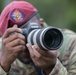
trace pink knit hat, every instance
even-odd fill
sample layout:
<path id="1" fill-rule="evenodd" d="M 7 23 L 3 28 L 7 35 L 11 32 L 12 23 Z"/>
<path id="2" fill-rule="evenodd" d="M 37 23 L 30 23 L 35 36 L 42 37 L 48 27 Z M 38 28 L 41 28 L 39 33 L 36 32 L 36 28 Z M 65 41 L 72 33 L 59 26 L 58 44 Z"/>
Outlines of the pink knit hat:
<path id="1" fill-rule="evenodd" d="M 14 1 L 12 2 L 8 5 L 5 7 L 0 16 L 0 34 L 3 35 L 3 34 L 7 28 L 11 27 L 15 24 L 19 25 L 17 26 L 19 27 L 23 25 L 35 12 L 37 12 L 36 8 L 32 5 L 29 3 L 25 1 Z"/>

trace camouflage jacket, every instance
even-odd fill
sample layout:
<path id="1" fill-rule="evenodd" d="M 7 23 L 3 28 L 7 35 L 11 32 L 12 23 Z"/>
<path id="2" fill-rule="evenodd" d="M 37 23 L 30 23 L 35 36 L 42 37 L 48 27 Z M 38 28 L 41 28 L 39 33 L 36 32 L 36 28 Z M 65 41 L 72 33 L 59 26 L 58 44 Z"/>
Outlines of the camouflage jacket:
<path id="1" fill-rule="evenodd" d="M 73 32 L 69 30 L 65 29 L 61 30 L 63 34 L 64 38 L 64 40 L 62 46 L 58 49 L 58 53 L 57 60 L 56 64 L 53 69 L 50 73 L 49 75 L 76 75 L 76 34 Z M 0 75 L 7 75 L 9 72 L 9 75 L 38 75 L 35 69 L 32 64 L 27 64 L 29 65 L 21 63 L 18 59 L 11 65 L 11 70 L 7 73 L 3 70 L 1 66 L 0 67 Z"/>

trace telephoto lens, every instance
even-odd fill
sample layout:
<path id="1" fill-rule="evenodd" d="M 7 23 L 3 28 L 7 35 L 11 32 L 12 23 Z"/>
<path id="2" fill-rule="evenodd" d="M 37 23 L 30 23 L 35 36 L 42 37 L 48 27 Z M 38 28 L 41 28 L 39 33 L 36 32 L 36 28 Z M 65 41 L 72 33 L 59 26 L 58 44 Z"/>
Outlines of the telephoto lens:
<path id="1" fill-rule="evenodd" d="M 61 45 L 63 41 L 63 36 L 60 30 L 56 28 L 46 27 L 48 28 L 36 29 L 32 30 L 29 34 L 27 38 L 28 43 L 31 45 L 37 44 L 42 50 L 54 50 L 58 49 Z"/>
<path id="2" fill-rule="evenodd" d="M 22 29 L 22 33 L 25 37 L 27 42 L 26 43 L 28 42 L 31 46 L 37 44 L 38 45 L 40 49 L 45 50 L 56 50 L 61 47 L 61 46 L 63 42 L 63 35 L 61 31 L 57 28 L 55 27 L 50 27 L 50 26 L 45 28 L 39 27 L 41 26 L 36 23 L 28 23 L 30 24 L 26 25 L 26 27 Z"/>

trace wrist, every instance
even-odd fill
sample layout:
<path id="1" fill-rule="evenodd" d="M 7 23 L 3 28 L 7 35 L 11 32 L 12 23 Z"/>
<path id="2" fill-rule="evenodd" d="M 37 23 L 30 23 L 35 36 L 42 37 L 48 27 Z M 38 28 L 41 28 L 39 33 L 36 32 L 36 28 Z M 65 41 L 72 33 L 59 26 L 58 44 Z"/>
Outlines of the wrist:
<path id="1" fill-rule="evenodd" d="M 0 66 L 0 75 L 8 75 L 9 73 L 10 72 L 5 72 L 3 68 Z"/>
<path id="2" fill-rule="evenodd" d="M 10 70 L 10 65 L 2 63 L 0 65 L 6 73 L 7 72 Z"/>

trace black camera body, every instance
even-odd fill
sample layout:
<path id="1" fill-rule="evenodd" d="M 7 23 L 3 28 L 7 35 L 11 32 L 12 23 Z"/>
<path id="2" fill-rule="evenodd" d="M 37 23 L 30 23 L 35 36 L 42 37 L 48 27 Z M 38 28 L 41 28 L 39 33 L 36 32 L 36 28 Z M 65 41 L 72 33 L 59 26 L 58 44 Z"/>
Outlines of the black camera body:
<path id="1" fill-rule="evenodd" d="M 61 32 L 58 28 L 53 27 L 49 27 L 43 28 L 39 25 L 36 23 L 30 23 L 26 25 L 24 26 L 26 27 L 22 28 L 22 30 L 21 34 L 23 34 L 24 35 L 26 39 L 26 44 L 28 42 L 31 46 L 37 44 L 38 45 L 40 49 L 45 50 L 56 50 L 61 47 L 63 40 L 63 36 Z"/>

